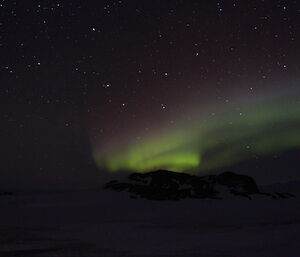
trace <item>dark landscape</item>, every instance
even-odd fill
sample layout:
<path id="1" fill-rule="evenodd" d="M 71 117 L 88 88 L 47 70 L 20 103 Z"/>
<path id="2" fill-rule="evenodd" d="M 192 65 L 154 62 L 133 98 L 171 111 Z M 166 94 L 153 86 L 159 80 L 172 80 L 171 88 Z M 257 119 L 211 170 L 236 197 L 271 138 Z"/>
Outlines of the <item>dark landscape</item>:
<path id="1" fill-rule="evenodd" d="M 251 200 L 253 195 L 267 196 L 275 199 L 296 197 L 292 194 L 278 191 L 270 193 L 260 191 L 254 179 L 245 175 L 239 175 L 232 172 L 227 172 L 217 175 L 200 176 L 185 174 L 187 173 L 177 173 L 164 170 L 157 171 L 146 173 L 133 173 L 128 176 L 129 182 L 120 182 L 114 180 L 106 184 L 104 188 L 107 189 L 111 189 L 119 192 L 124 191 L 128 191 L 131 198 L 141 197 L 150 200 L 176 200 L 190 198 L 195 198 L 202 199 L 206 198 L 215 199 L 224 199 L 222 193 L 245 197 Z"/>
<path id="2" fill-rule="evenodd" d="M 68 257 L 131 256 L 135 257 L 170 256 L 180 257 L 191 256 L 218 256 L 242 257 L 255 256 L 261 257 L 270 256 L 278 257 L 289 256 L 296 257 L 299 251 L 300 209 L 299 197 L 270 197 L 269 195 L 251 194 L 251 201 L 248 197 L 232 194 L 220 194 L 216 197 L 187 198 L 178 200 L 168 199 L 160 200 L 167 195 L 162 195 L 161 199 L 150 200 L 141 197 L 133 192 L 115 192 L 109 189 L 43 193 L 18 192 L 12 195 L 0 197 L 1 218 L 0 227 L 0 256 L 7 257 L 29 256 L 34 257 Z M 275 192 L 273 186 L 269 185 L 269 192 Z M 130 198 L 130 193 L 138 197 Z M 276 191 L 281 189 L 275 185 Z M 281 190 L 286 188 L 282 185 Z"/>

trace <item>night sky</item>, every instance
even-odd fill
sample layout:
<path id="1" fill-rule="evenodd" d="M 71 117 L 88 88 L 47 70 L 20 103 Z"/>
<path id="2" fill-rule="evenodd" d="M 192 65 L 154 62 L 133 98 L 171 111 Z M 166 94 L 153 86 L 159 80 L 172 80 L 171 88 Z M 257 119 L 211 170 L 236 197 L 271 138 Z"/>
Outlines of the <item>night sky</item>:
<path id="1" fill-rule="evenodd" d="M 103 184 L 113 172 L 144 171 L 162 168 L 178 171 L 190 171 L 200 174 L 222 169 L 229 169 L 261 178 L 264 183 L 284 180 L 299 179 L 300 137 L 300 73 L 300 2 L 267 0 L 235 1 L 192 0 L 172 1 L 140 0 L 114 1 L 32 1 L 0 0 L 0 50 L 1 158 L 0 186 L 4 188 L 49 188 L 90 187 Z"/>

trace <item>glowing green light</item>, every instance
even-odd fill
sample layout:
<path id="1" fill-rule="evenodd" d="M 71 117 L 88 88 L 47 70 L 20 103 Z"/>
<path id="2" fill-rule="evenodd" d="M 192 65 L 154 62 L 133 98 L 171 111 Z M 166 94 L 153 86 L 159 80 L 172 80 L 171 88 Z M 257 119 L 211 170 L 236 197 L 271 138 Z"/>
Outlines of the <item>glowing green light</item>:
<path id="1" fill-rule="evenodd" d="M 195 118 L 196 122 L 192 124 L 178 126 L 166 131 L 150 136 L 138 143 L 128 143 L 126 148 L 121 149 L 103 154 L 99 154 L 96 147 L 94 150 L 95 159 L 99 167 L 105 168 L 110 171 L 126 170 L 137 171 L 146 171 L 158 169 L 166 169 L 179 172 L 189 170 L 203 171 L 228 166 L 251 158 L 255 155 L 266 155 L 298 147 L 300 147 L 300 106 L 295 99 L 291 99 L 288 103 L 276 100 L 266 102 L 254 105 L 243 106 L 243 113 L 238 112 L 234 109 L 227 109 L 220 111 L 220 114 L 206 119 Z"/>

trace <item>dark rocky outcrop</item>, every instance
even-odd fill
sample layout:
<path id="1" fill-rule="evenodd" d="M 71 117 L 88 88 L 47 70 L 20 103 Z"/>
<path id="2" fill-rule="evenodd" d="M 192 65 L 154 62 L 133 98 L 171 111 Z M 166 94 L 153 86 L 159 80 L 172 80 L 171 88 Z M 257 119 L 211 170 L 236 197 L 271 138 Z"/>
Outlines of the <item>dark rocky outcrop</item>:
<path id="1" fill-rule="evenodd" d="M 0 192 L 0 196 L 11 196 L 14 194 L 11 192 Z"/>
<path id="2" fill-rule="evenodd" d="M 253 178 L 245 175 L 241 175 L 231 172 L 225 172 L 218 175 L 197 176 L 184 173 L 179 173 L 163 170 L 156 171 L 145 173 L 133 173 L 128 176 L 128 182 L 121 182 L 114 180 L 106 184 L 104 188 L 122 192 L 120 191 L 125 191 L 129 192 L 132 198 L 143 198 L 151 200 L 177 200 L 187 198 L 207 198 L 222 199 L 227 194 L 244 197 L 251 199 L 251 195 L 265 195 L 275 199 L 282 198 L 289 198 L 293 195 L 286 193 L 279 193 L 271 194 L 261 192 Z"/>

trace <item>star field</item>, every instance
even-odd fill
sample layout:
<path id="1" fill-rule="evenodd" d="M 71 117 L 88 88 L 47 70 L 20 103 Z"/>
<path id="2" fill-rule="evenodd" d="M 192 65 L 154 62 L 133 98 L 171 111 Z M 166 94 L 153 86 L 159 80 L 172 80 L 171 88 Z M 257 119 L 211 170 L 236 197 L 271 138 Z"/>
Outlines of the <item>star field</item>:
<path id="1" fill-rule="evenodd" d="M 14 185 L 58 185 L 83 186 L 90 185 L 103 170 L 96 167 L 95 152 L 103 156 L 112 155 L 133 145 L 144 145 L 150 137 L 155 141 L 160 135 L 176 133 L 184 125 L 193 124 L 220 117 L 223 110 L 233 111 L 235 119 L 227 118 L 226 125 L 235 124 L 237 118 L 246 119 L 249 114 L 248 107 L 277 95 L 281 104 L 289 102 L 295 107 L 299 103 L 299 89 L 300 31 L 300 1 L 273 1 L 269 0 L 251 1 L 178 1 L 70 1 L 16 1 L 0 0 L 0 52 L 0 92 L 3 144 L 1 149 L 4 167 L 3 176 L 5 182 Z M 248 142 L 241 142 L 245 149 L 252 147 Z M 254 158 L 265 158 L 256 154 Z"/>

